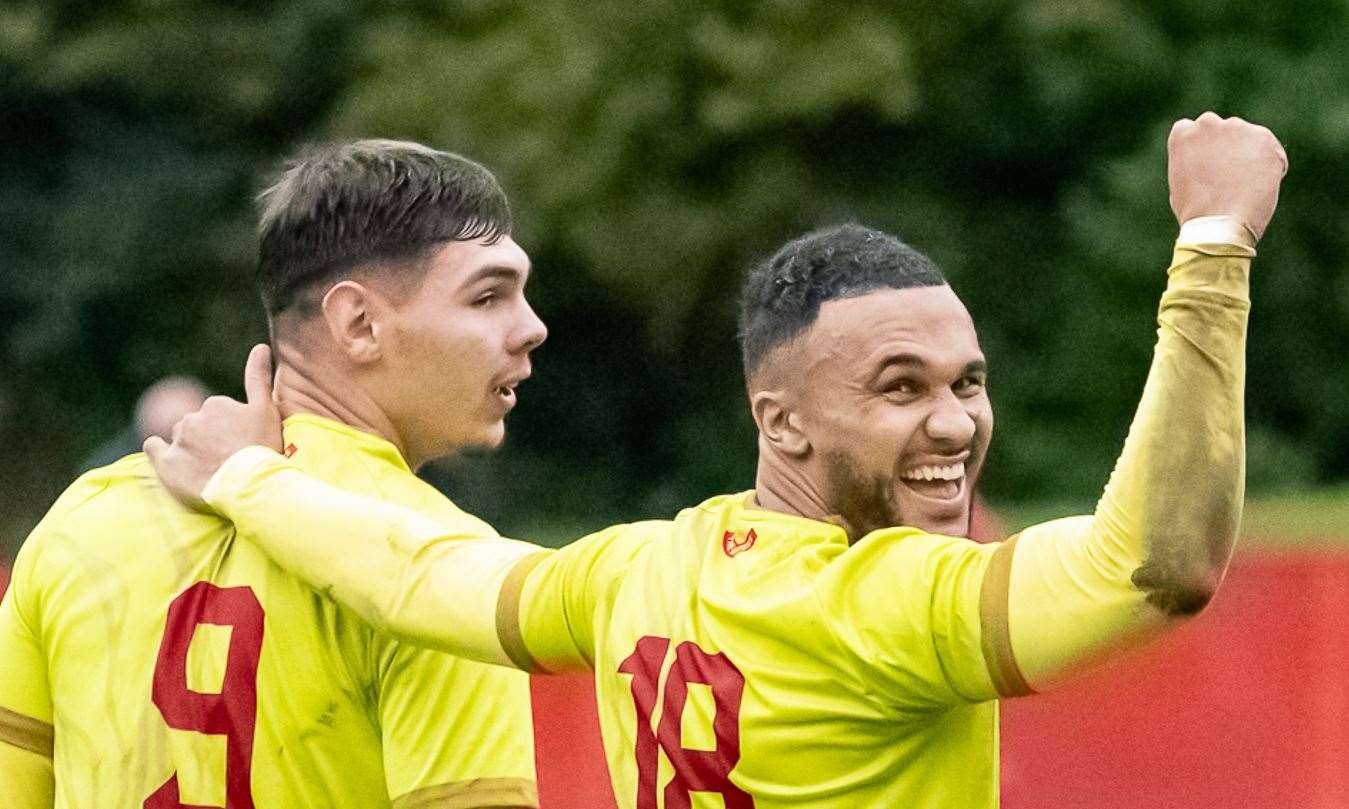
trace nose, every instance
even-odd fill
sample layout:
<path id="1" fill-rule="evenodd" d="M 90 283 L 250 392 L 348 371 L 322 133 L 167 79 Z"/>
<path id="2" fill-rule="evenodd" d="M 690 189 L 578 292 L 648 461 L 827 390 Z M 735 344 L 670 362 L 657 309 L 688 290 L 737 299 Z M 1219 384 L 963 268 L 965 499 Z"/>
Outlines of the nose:
<path id="1" fill-rule="evenodd" d="M 546 326 L 527 302 L 524 302 L 521 320 L 516 331 L 513 349 L 515 353 L 528 353 L 543 343 L 548 333 Z"/>
<path id="2" fill-rule="evenodd" d="M 929 437 L 936 442 L 953 447 L 962 447 L 968 444 L 973 437 L 977 426 L 975 420 L 961 399 L 948 389 L 935 405 L 925 421 L 925 430 Z"/>

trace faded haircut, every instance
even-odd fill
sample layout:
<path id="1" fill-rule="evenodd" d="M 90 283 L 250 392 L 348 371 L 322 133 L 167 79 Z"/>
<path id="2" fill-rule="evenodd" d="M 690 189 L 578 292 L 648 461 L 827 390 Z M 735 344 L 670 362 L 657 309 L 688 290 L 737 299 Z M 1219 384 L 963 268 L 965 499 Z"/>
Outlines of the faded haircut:
<path id="1" fill-rule="evenodd" d="M 310 147 L 286 164 L 277 179 L 259 195 L 259 259 L 257 283 L 269 319 L 294 308 L 303 317 L 315 316 L 323 293 L 344 276 L 357 271 L 418 280 L 428 268 L 426 259 L 446 241 L 496 240 L 509 233 L 512 223 L 508 201 L 496 178 L 484 167 L 468 159 L 411 142 L 384 140 L 364 140 Z"/>
<path id="2" fill-rule="evenodd" d="M 857 297 L 882 288 L 900 289 L 946 285 L 945 276 L 929 258 L 893 236 L 851 222 L 811 232 L 784 245 L 775 254 L 752 269 L 742 287 L 738 325 L 738 332 L 746 380 L 750 380 L 773 349 L 797 337 L 816 320 L 821 304 L 830 300 Z"/>

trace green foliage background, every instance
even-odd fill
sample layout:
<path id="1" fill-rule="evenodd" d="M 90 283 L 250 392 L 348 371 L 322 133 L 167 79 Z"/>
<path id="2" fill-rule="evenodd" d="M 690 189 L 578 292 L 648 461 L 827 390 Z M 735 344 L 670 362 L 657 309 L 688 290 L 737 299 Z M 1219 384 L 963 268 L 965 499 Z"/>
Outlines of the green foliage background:
<path id="1" fill-rule="evenodd" d="M 1349 175 L 1349 6 L 1337 0 L 852 2 L 509 1 L 371 3 L 317 0 L 220 4 L 166 0 L 91 4 L 48 0 L 0 7 L 0 343 L 1 557 L 79 469 L 76 460 L 124 424 L 138 391 L 164 373 L 189 371 L 234 394 L 246 348 L 265 334 L 253 287 L 252 196 L 266 170 L 303 141 L 353 136 L 409 137 L 470 155 L 496 169 L 514 200 L 520 240 L 536 262 L 531 294 L 551 329 L 504 451 L 437 470 L 461 502 L 509 531 L 557 535 L 617 518 L 647 517 L 753 481 L 754 433 L 743 406 L 733 322 L 735 290 L 745 267 L 803 229 L 851 218 L 892 231 L 930 253 L 946 270 L 980 325 L 999 422 L 985 488 L 994 501 L 1089 500 L 1105 481 L 1147 369 L 1154 313 L 1175 228 L 1166 200 L 1164 140 L 1172 120 L 1211 109 L 1266 123 L 1285 143 L 1293 166 L 1255 274 L 1249 385 L 1253 490 L 1349 478 L 1349 275 L 1344 271 Z"/>

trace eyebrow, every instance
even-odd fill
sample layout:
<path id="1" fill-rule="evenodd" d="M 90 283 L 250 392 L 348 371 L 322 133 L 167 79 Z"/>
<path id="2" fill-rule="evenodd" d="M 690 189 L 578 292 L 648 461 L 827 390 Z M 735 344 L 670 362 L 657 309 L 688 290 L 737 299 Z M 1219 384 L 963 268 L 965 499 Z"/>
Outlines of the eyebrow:
<path id="1" fill-rule="evenodd" d="M 893 365 L 901 365 L 925 367 L 929 364 L 925 359 L 915 354 L 904 353 L 887 356 L 880 365 L 881 369 Z M 987 374 L 987 363 L 985 359 L 973 360 L 966 364 L 962 370 L 962 374 L 980 373 Z"/>
<path id="2" fill-rule="evenodd" d="M 523 278 L 525 273 L 518 268 L 502 265 L 489 265 L 476 270 L 467 277 L 463 283 L 465 287 L 475 284 L 485 279 L 491 278 L 505 280 L 519 280 Z"/>

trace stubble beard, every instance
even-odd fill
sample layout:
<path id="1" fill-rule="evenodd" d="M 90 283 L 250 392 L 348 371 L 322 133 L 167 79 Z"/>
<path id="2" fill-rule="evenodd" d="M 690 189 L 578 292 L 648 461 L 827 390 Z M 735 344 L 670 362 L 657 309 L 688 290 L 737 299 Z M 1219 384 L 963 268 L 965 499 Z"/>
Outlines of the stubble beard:
<path id="1" fill-rule="evenodd" d="M 833 508 L 847 525 L 854 541 L 875 530 L 903 524 L 903 520 L 895 491 L 890 481 L 881 476 L 862 476 L 857 471 L 857 465 L 845 454 L 831 451 L 825 454 L 824 461 L 831 484 L 831 500 Z"/>
<path id="2" fill-rule="evenodd" d="M 832 507 L 843 520 L 851 533 L 850 539 L 855 542 L 875 530 L 907 525 L 927 531 L 932 529 L 914 525 L 905 519 L 896 490 L 900 473 L 898 469 L 892 470 L 890 477 L 861 475 L 856 471 L 859 466 L 843 453 L 831 451 L 824 454 L 825 467 L 829 476 Z M 959 536 L 968 536 L 973 507 L 972 493 L 967 500 L 964 519 L 965 529 Z M 965 484 L 972 487 L 972 479 Z"/>

